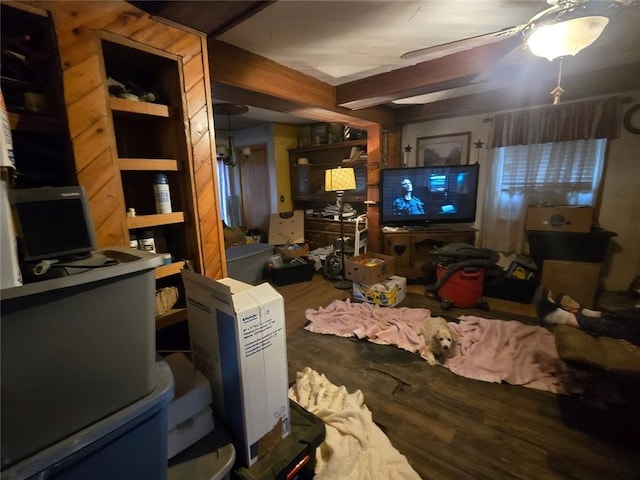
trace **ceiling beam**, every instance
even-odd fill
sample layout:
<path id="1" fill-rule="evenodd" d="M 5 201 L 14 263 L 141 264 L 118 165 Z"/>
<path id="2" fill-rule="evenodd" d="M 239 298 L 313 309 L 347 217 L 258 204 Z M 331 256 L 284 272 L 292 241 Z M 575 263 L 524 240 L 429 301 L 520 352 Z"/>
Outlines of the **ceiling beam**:
<path id="1" fill-rule="evenodd" d="M 244 103 L 271 110 L 291 113 L 293 108 L 325 118 L 333 118 L 335 122 L 367 125 L 380 124 L 387 128 L 395 127 L 393 110 L 387 107 L 377 107 L 357 112 L 335 105 L 335 87 L 319 80 L 274 62 L 266 58 L 217 40 L 209 39 L 208 44 L 210 75 L 212 82 L 213 96 L 219 99 L 223 88 L 235 88 L 238 94 L 244 92 L 246 96 L 233 98 L 234 102 Z M 261 98 L 262 105 L 251 103 L 247 98 L 257 101 Z M 285 106 L 286 110 L 277 109 L 278 105 Z M 273 101 L 271 105 L 266 104 L 269 100 Z M 317 117 L 316 121 L 324 121 Z"/>
<path id="2" fill-rule="evenodd" d="M 396 123 L 401 124 L 409 124 L 457 116 L 492 113 L 536 106 L 552 104 L 551 90 L 556 86 L 557 79 L 552 75 L 529 76 L 529 80 L 525 82 L 515 81 L 512 86 L 502 89 L 438 101 L 422 105 L 417 105 L 396 110 Z M 577 74 L 564 77 L 561 84 L 565 91 L 560 101 L 565 102 L 589 98 L 621 94 L 640 89 L 640 61 L 631 64 L 615 66 L 592 72 L 587 75 Z"/>
<path id="3" fill-rule="evenodd" d="M 351 109 L 357 109 L 379 105 L 400 99 L 444 89 L 452 88 L 469 83 L 475 76 L 490 68 L 511 51 L 521 45 L 522 41 L 520 37 L 516 36 L 491 44 L 460 52 L 414 65 L 343 84 L 336 87 L 336 104 Z"/>
<path id="4" fill-rule="evenodd" d="M 229 1 L 195 1 L 191 0 L 169 1 L 141 0 L 128 2 L 152 15 L 160 17 L 203 33 L 209 37 L 214 38 L 246 20 L 274 2 L 257 0 Z"/>

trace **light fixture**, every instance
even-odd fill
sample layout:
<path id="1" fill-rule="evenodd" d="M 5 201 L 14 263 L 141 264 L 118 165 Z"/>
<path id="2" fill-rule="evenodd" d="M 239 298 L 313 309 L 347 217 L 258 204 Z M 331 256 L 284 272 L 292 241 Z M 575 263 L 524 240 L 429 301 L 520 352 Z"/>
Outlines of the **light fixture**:
<path id="1" fill-rule="evenodd" d="M 528 49 L 535 55 L 546 58 L 551 61 L 557 58 L 568 56 L 574 56 L 583 49 L 595 42 L 609 22 L 609 18 L 602 16 L 588 16 L 554 23 L 544 24 L 533 30 L 527 40 Z"/>
<path id="2" fill-rule="evenodd" d="M 561 86 L 562 70 L 562 62 L 564 57 L 573 56 L 596 41 L 602 33 L 612 17 L 625 2 L 618 0 L 587 0 L 583 1 L 569 0 L 553 0 L 547 2 L 555 5 L 551 8 L 532 20 L 523 31 L 529 51 L 535 55 L 546 58 L 551 61 L 559 58 L 559 67 L 558 84 L 551 94 L 554 98 L 554 105 L 559 103 L 560 97 L 564 92 Z"/>
<path id="3" fill-rule="evenodd" d="M 344 191 L 352 190 L 356 189 L 355 173 L 353 168 L 343 168 L 339 167 L 334 169 L 327 169 L 325 172 L 325 191 L 336 191 L 336 203 L 339 212 L 340 230 L 340 260 L 341 258 L 340 268 L 341 280 L 335 284 L 336 288 L 345 290 L 351 288 L 351 283 L 345 277 L 345 252 L 344 229 L 344 206 L 343 199 Z"/>
<path id="4" fill-rule="evenodd" d="M 227 103 L 222 103 L 213 105 L 214 112 L 220 114 L 226 114 L 227 118 L 228 145 L 225 150 L 222 146 L 219 150 L 217 157 L 219 159 L 229 166 L 234 167 L 238 165 L 237 157 L 231 126 L 231 115 L 237 115 L 246 113 L 249 109 L 246 105 Z M 246 148 L 243 148 L 242 152 L 246 160 L 250 154 L 250 148 L 248 156 L 245 153 Z"/>

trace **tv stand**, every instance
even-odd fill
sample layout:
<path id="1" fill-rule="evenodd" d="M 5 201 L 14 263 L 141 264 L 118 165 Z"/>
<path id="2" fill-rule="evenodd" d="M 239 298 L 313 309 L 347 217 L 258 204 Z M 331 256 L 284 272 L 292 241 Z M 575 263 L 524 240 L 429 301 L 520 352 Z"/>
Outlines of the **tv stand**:
<path id="1" fill-rule="evenodd" d="M 440 248 L 449 243 L 463 243 L 475 245 L 476 229 L 467 226 L 448 227 L 437 225 L 421 226 L 419 230 L 413 230 L 414 227 L 406 228 L 391 232 L 382 231 L 382 248 L 384 254 L 393 256 L 395 260 L 395 274 L 412 279 L 425 279 L 425 270 L 430 270 L 437 256 L 433 254 L 434 248 Z M 429 284 L 436 279 L 428 279 Z"/>

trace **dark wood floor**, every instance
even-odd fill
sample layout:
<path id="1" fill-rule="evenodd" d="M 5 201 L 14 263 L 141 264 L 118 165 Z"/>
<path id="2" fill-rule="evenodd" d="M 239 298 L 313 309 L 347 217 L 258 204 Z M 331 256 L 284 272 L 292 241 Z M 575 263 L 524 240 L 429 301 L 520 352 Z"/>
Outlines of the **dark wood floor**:
<path id="1" fill-rule="evenodd" d="M 595 408 L 587 405 L 578 398 L 551 394 L 523 387 L 482 382 L 460 377 L 439 366 L 431 367 L 417 356 L 391 346 L 380 346 L 365 341 L 311 333 L 304 330 L 306 309 L 325 306 L 335 299 L 347 299 L 350 292 L 336 289 L 320 275 L 315 275 L 312 281 L 278 288 L 285 300 L 289 372 L 290 381 L 294 383 L 296 372 L 308 367 L 325 374 L 332 383 L 345 386 L 350 392 L 360 389 L 375 421 L 423 479 L 451 480 L 470 479 L 598 479 L 640 479 L 640 404 L 636 395 L 626 398 L 629 403 L 613 408 Z M 471 313 L 490 318 L 514 319 L 535 325 L 532 317 L 495 310 L 440 310 L 439 302 L 420 293 L 410 293 L 402 306 L 429 308 L 436 314 L 454 316 Z"/>

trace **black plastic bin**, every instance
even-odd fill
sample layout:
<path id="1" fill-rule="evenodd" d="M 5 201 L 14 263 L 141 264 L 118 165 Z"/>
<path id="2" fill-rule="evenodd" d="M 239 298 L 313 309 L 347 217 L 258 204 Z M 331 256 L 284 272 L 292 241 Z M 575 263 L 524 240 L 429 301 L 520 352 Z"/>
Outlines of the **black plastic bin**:
<path id="1" fill-rule="evenodd" d="M 617 236 L 617 233 L 601 229 L 593 229 L 588 233 L 533 231 L 528 231 L 528 235 L 530 255 L 538 265 L 542 266 L 542 260 L 558 260 L 584 262 L 602 263 L 605 259 L 610 238 Z"/>
<path id="2" fill-rule="evenodd" d="M 286 263 L 280 267 L 274 268 L 267 267 L 266 277 L 273 285 L 280 286 L 304 282 L 311 281 L 315 270 L 315 266 L 314 261 L 304 260 L 305 263 Z"/>
<path id="3" fill-rule="evenodd" d="M 303 408 L 290 399 L 291 432 L 289 436 L 285 438 L 271 451 L 249 468 L 243 467 L 233 469 L 231 473 L 231 479 L 254 480 L 311 480 L 314 475 L 316 448 L 325 440 L 325 426 L 322 420 Z"/>

